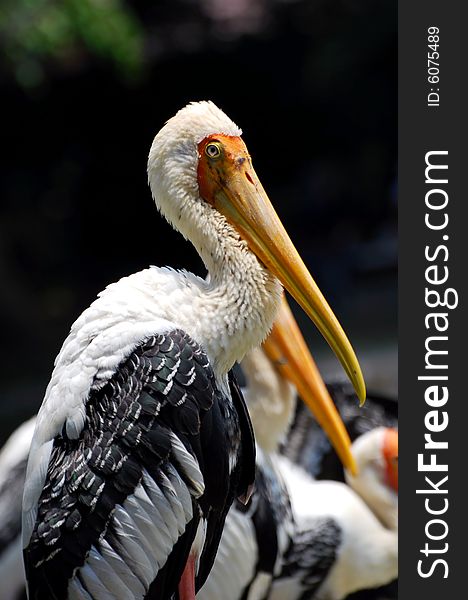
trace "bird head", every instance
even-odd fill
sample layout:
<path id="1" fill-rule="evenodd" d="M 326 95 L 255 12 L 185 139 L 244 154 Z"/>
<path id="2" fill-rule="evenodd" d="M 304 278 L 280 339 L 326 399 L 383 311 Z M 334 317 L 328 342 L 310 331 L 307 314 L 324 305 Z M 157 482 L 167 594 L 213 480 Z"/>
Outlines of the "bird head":
<path id="1" fill-rule="evenodd" d="M 188 239 L 193 239 L 216 229 L 218 236 L 229 236 L 233 243 L 245 244 L 270 273 L 278 279 L 311 318 L 342 364 L 354 386 L 362 403 L 365 398 L 365 385 L 361 370 L 353 349 L 338 321 L 303 262 L 283 226 L 255 172 L 240 130 L 224 113 L 211 102 L 190 103 L 168 121 L 154 139 L 149 155 L 148 166 L 149 183 L 157 206 L 163 215 Z"/>
<path id="2" fill-rule="evenodd" d="M 397 528 L 398 476 L 398 433 L 395 428 L 377 427 L 362 435 L 355 440 L 352 446 L 352 450 L 358 466 L 358 473 L 356 477 L 345 471 L 346 482 L 360 495 L 379 517 L 384 524 L 392 528 Z"/>

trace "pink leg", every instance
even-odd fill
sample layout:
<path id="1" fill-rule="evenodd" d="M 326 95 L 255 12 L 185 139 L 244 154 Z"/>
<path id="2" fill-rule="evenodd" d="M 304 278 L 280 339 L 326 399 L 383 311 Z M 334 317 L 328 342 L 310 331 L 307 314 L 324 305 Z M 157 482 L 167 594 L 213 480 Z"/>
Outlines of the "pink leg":
<path id="1" fill-rule="evenodd" d="M 180 600 L 195 600 L 195 557 L 191 554 L 190 554 L 180 580 L 178 588 Z"/>

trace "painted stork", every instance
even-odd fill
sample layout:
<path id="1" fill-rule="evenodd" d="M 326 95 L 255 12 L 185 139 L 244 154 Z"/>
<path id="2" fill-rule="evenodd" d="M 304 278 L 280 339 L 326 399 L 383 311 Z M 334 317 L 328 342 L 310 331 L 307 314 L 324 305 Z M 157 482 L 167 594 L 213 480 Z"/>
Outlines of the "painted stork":
<path id="1" fill-rule="evenodd" d="M 29 599 L 171 598 L 192 599 L 210 572 L 228 509 L 236 496 L 247 500 L 254 477 L 254 444 L 249 419 L 241 396 L 228 372 L 235 363 L 267 336 L 279 304 L 282 283 L 313 320 L 339 358 L 362 399 L 366 396 L 363 378 L 352 347 L 291 242 L 257 178 L 239 128 L 210 101 L 190 104 L 168 121 L 154 139 L 148 159 L 148 180 L 157 208 L 173 227 L 193 243 L 208 271 L 206 279 L 165 268 L 150 268 L 110 284 L 75 322 L 60 351 L 37 420 L 28 463 L 23 500 L 23 544 Z"/>
<path id="2" fill-rule="evenodd" d="M 205 584 L 197 595 L 198 600 L 239 600 L 243 599 L 258 600 L 267 598 L 275 575 L 279 575 L 284 556 L 295 537 L 295 524 L 288 490 L 278 466 L 278 448 L 287 433 L 296 403 L 296 389 L 300 391 L 301 397 L 323 427 L 344 464 L 352 473 L 356 475 L 356 465 L 350 450 L 350 440 L 284 297 L 271 333 L 262 347 L 251 350 L 241 363 L 247 382 L 244 393 L 252 419 L 257 445 L 256 485 L 250 502 L 246 507 L 236 502 L 228 514 L 214 566 Z"/>
<path id="3" fill-rule="evenodd" d="M 283 456 L 278 466 L 290 495 L 295 526 L 295 532 L 291 544 L 284 555 L 281 573 L 274 581 L 269 599 L 274 600 L 300 600 L 304 598 L 316 598 L 320 600 L 341 600 L 353 592 L 381 586 L 395 579 L 398 572 L 398 538 L 397 523 L 398 501 L 398 436 L 395 429 L 380 427 L 365 433 L 353 443 L 352 449 L 358 466 L 358 473 L 354 475 L 346 473 L 348 485 L 334 481 L 317 481 Z"/>

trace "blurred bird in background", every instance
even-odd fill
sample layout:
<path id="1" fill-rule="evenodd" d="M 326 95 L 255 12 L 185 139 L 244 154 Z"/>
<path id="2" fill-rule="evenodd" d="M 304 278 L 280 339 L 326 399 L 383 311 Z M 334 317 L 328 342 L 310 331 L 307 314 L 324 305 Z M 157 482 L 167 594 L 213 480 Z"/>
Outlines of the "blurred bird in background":
<path id="1" fill-rule="evenodd" d="M 348 485 L 336 481 L 314 480 L 302 469 L 285 458 L 281 459 L 279 467 L 290 495 L 293 515 L 296 523 L 296 534 L 284 557 L 281 574 L 275 580 L 270 598 L 274 600 L 298 600 L 302 598 L 316 598 L 320 600 L 341 600 L 360 590 L 370 590 L 366 597 L 381 598 L 396 597 L 392 591 L 390 596 L 377 591 L 371 596 L 370 588 L 378 588 L 396 579 L 398 572 L 398 532 L 397 528 L 398 486 L 398 437 L 395 429 L 378 427 L 358 437 L 351 447 L 357 463 L 357 475 L 345 472 Z"/>
<path id="2" fill-rule="evenodd" d="M 345 477 L 342 464 L 333 448 L 317 423 L 301 403 L 297 403 L 287 437 L 281 448 L 281 453 L 300 466 L 316 479 L 333 479 L 339 481 L 345 481 Z M 368 391 L 365 405 L 360 407 L 355 394 L 351 386 L 344 382 L 332 382 L 327 382 L 327 388 L 334 403 L 344 423 L 352 442 L 358 437 L 377 427 L 398 428 L 398 402 L 391 396 Z"/>
<path id="3" fill-rule="evenodd" d="M 398 471 L 398 445 L 394 446 L 397 451 L 385 458 L 383 451 L 383 438 L 385 430 L 394 431 L 398 428 L 398 405 L 396 399 L 387 395 L 368 392 L 365 406 L 359 407 L 355 393 L 347 383 L 331 382 L 327 387 L 352 440 L 369 439 L 360 454 L 366 466 L 366 472 L 375 475 L 371 478 L 363 477 L 364 486 L 358 484 L 356 490 L 358 494 L 367 504 L 370 510 L 363 510 L 362 501 L 357 500 L 357 508 L 367 521 L 372 512 L 380 522 L 380 526 L 370 529 L 383 534 L 389 542 L 391 551 L 390 567 L 394 569 L 396 562 L 394 550 L 397 540 L 397 523 L 398 485 L 394 477 L 390 485 L 387 473 L 387 463 L 395 475 Z M 281 447 L 281 453 L 300 468 L 294 481 L 298 481 L 306 473 L 313 480 L 327 482 L 331 480 L 349 483 L 352 487 L 354 482 L 359 482 L 360 476 L 353 478 L 345 472 L 337 455 L 311 415 L 298 402 L 293 420 L 286 440 Z M 372 575 L 375 579 L 372 589 L 366 589 L 352 594 L 349 600 L 395 600 L 398 596 L 397 581 L 380 588 L 375 587 L 383 574 L 377 568 Z M 325 505 L 322 509 L 326 512 L 331 505 L 327 501 L 327 491 L 332 491 L 324 485 L 322 498 Z M 349 507 L 351 516 L 355 502 L 346 490 L 343 495 L 350 500 Z M 334 492 L 339 495 L 343 488 L 335 487 Z M 370 494 L 372 489 L 378 489 L 377 495 Z M 317 501 L 317 510 L 320 510 L 320 497 Z M 351 522 L 359 527 L 359 519 Z M 389 436 L 398 441 L 394 433 Z M 346 514 L 340 507 L 339 514 Z M 353 454 L 358 458 L 353 445 Z M 384 578 L 380 580 L 383 586 Z"/>

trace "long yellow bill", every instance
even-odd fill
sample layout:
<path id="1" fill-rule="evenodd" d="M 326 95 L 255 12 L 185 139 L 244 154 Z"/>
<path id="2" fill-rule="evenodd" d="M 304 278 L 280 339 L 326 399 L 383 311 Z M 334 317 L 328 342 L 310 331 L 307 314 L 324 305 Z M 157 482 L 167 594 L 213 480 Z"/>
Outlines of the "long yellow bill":
<path id="1" fill-rule="evenodd" d="M 344 331 L 300 257 L 269 200 L 253 168 L 246 146 L 241 138 L 222 135 L 211 135 L 199 143 L 198 180 L 200 193 L 203 199 L 208 202 L 224 215 L 246 241 L 250 248 L 269 270 L 274 274 L 310 317 L 335 353 L 349 377 L 362 404 L 365 400 L 366 393 L 364 379 L 355 353 Z"/>
<path id="2" fill-rule="evenodd" d="M 325 432 L 343 464 L 353 475 L 357 475 L 357 467 L 351 451 L 351 442 L 341 418 L 330 396 L 291 311 L 284 295 L 283 296 L 281 306 L 271 333 L 264 343 L 263 347 L 267 355 L 281 374 L 294 385 L 301 398 L 312 412 L 320 425 Z"/>

